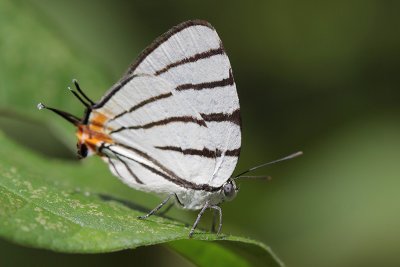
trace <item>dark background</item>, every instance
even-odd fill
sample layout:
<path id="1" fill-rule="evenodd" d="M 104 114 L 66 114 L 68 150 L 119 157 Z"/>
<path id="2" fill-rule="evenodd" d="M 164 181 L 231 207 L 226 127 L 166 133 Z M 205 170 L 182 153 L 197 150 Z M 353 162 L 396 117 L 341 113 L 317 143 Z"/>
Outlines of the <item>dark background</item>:
<path id="1" fill-rule="evenodd" d="M 31 0 L 36 9 L 57 31 L 61 40 L 80 52 L 83 57 L 97 61 L 100 69 L 110 74 L 109 83 L 95 90 L 99 98 L 136 57 L 152 40 L 176 24 L 189 19 L 206 19 L 217 29 L 230 58 L 240 98 L 243 124 L 242 154 L 236 172 L 302 149 L 305 153 L 303 157 L 258 171 L 253 174 L 267 174 L 273 177 L 271 182 L 250 180 L 240 182 L 241 192 L 234 201 L 223 205 L 224 217 L 224 232 L 247 236 L 261 240 L 270 246 L 288 266 L 400 266 L 400 127 L 399 123 L 400 77 L 400 2 L 394 1 L 242 1 L 111 1 L 69 1 Z M 39 258 L 46 258 L 51 262 L 74 263 L 84 257 L 88 264 L 109 266 L 110 262 L 133 265 L 143 261 L 156 266 L 169 263 L 187 264 L 173 252 L 161 247 L 152 247 L 105 255 L 82 256 L 62 255 L 23 248 L 2 241 L 0 252 L 27 256 L 18 260 L 32 263 Z M 57 153 L 69 157 L 70 151 L 62 146 Z M 190 221 L 196 216 L 190 213 L 185 220 Z"/>

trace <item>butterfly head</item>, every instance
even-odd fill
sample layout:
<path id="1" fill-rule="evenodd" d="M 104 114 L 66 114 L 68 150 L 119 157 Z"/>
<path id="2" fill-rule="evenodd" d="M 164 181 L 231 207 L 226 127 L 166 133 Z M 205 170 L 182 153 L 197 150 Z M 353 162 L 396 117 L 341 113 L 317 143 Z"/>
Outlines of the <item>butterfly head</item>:
<path id="1" fill-rule="evenodd" d="M 46 106 L 40 102 L 37 106 L 38 110 L 45 109 L 52 111 L 77 127 L 77 136 L 78 140 L 77 145 L 77 154 L 79 158 L 84 158 L 93 154 L 101 154 L 99 148 L 104 144 L 110 144 L 112 141 L 108 134 L 104 133 L 104 125 L 108 118 L 104 115 L 92 109 L 92 108 L 95 103 L 87 97 L 81 89 L 77 81 L 73 79 L 77 92 L 68 87 L 69 91 L 86 107 L 84 117 L 80 118 L 67 112 L 54 108 Z"/>
<path id="2" fill-rule="evenodd" d="M 80 143 L 78 140 L 77 147 L 77 154 L 78 158 L 85 158 L 89 155 L 93 153 L 90 152 L 92 152 L 85 143 Z"/>
<path id="3" fill-rule="evenodd" d="M 236 185 L 235 181 L 231 178 L 230 178 L 223 185 L 221 189 L 221 192 L 224 198 L 224 200 L 230 201 L 230 200 L 234 199 L 238 191 L 238 187 Z"/>

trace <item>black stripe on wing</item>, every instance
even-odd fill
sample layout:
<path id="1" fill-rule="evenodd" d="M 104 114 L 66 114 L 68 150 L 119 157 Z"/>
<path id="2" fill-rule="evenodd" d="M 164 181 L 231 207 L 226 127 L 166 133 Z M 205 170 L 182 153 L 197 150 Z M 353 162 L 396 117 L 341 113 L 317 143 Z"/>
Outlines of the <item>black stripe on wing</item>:
<path id="1" fill-rule="evenodd" d="M 185 155 L 192 155 L 204 157 L 209 158 L 216 158 L 221 156 L 222 154 L 221 150 L 215 149 L 217 150 L 212 150 L 205 147 L 202 150 L 198 149 L 189 148 L 183 149 L 181 147 L 171 146 L 155 146 L 155 148 L 162 150 L 179 152 Z M 240 148 L 237 149 L 230 150 L 224 151 L 224 155 L 238 157 L 240 153 Z"/>
<path id="2" fill-rule="evenodd" d="M 164 126 L 168 124 L 176 122 L 189 123 L 194 123 L 200 125 L 198 126 L 207 127 L 206 122 L 231 122 L 235 124 L 240 126 L 241 124 L 240 109 L 238 109 L 233 112 L 229 114 L 230 113 L 209 113 L 211 114 L 200 113 L 202 120 L 189 116 L 170 117 L 161 120 L 155 121 L 142 125 L 127 126 L 121 127 L 117 129 L 110 132 L 112 134 L 120 132 L 126 130 L 147 129 L 159 126 Z"/>
<path id="3" fill-rule="evenodd" d="M 230 113 L 209 113 L 211 114 L 200 113 L 201 117 L 207 122 L 224 122 L 228 121 L 240 126 L 241 124 L 240 109 L 238 109 Z"/>
<path id="4" fill-rule="evenodd" d="M 125 76 L 110 88 L 108 92 L 104 95 L 100 101 L 94 104 L 91 108 L 91 109 L 88 109 L 89 114 L 92 109 L 96 109 L 103 107 L 115 94 L 129 82 L 136 77 L 140 76 L 142 75 L 132 75 L 134 74 Z"/>
<path id="5" fill-rule="evenodd" d="M 148 129 L 154 127 L 160 126 L 164 126 L 168 124 L 176 122 L 189 123 L 193 123 L 198 124 L 198 125 L 203 127 L 207 127 L 207 126 L 204 121 L 205 120 L 195 118 L 190 116 L 178 116 L 176 117 L 171 117 L 156 121 L 155 121 L 142 125 L 127 126 L 121 127 L 117 129 L 110 132 L 110 134 L 112 134 L 120 132 L 124 130 L 125 130 Z"/>
<path id="6" fill-rule="evenodd" d="M 214 158 L 218 157 L 217 151 L 209 149 L 204 147 L 202 150 L 196 149 L 190 149 L 192 148 L 184 149 L 180 148 L 182 147 L 170 146 L 155 146 L 155 148 L 162 150 L 170 151 L 174 151 L 179 152 L 185 155 L 195 155 L 204 157 L 209 158 Z"/>
<path id="7" fill-rule="evenodd" d="M 112 145 L 109 145 L 103 149 L 108 149 L 112 153 L 119 156 L 135 162 L 153 173 L 181 187 L 189 189 L 197 190 L 201 190 L 211 192 L 219 191 L 222 187 L 217 187 L 211 186 L 207 184 L 197 184 L 184 179 L 178 176 L 161 164 L 156 160 L 148 155 L 144 152 L 137 149 L 120 144 L 116 144 Z M 122 154 L 112 149 L 111 146 L 116 146 L 118 145 L 128 149 L 134 152 L 153 163 L 163 171 L 161 171 L 149 165 Z"/>
<path id="8" fill-rule="evenodd" d="M 133 172 L 125 161 L 124 161 L 114 153 L 114 154 L 119 162 L 121 162 L 125 167 L 133 179 L 139 184 L 144 184 Z M 113 168 L 116 173 L 119 177 L 124 178 L 119 171 L 116 166 L 112 161 L 112 160 L 108 155 L 104 154 L 105 157 L 107 157 L 108 161 Z"/>
<path id="9" fill-rule="evenodd" d="M 132 170 L 126 162 L 119 157 L 120 156 L 115 155 L 118 159 L 125 167 L 129 173 L 137 183 L 142 184 L 144 183 L 138 178 L 139 177 L 135 174 L 134 174 Z"/>
<path id="10" fill-rule="evenodd" d="M 234 80 L 231 68 L 229 71 L 229 77 L 217 81 L 213 81 L 200 83 L 195 84 L 189 83 L 180 85 L 175 88 L 177 91 L 190 90 L 196 90 L 211 89 L 219 87 L 223 87 L 231 85 L 234 85 Z"/>
<path id="11" fill-rule="evenodd" d="M 240 156 L 240 152 L 241 148 L 239 147 L 240 148 L 225 151 L 225 155 L 228 156 L 238 157 Z"/>
<path id="12" fill-rule="evenodd" d="M 144 106 L 148 104 L 153 103 L 159 100 L 167 98 L 172 96 L 172 93 L 170 92 L 162 94 L 153 97 L 147 98 L 149 99 L 144 100 L 132 107 L 130 109 L 119 114 L 109 120 L 108 123 L 128 113 L 134 112 L 135 111 Z"/>
<path id="13" fill-rule="evenodd" d="M 159 70 L 154 73 L 155 75 L 159 75 L 164 73 L 168 71 L 172 68 L 182 65 L 195 62 L 202 59 L 206 59 L 216 55 L 221 55 L 225 53 L 221 43 L 221 45 L 219 48 L 214 49 L 210 49 L 210 50 L 195 54 L 193 56 L 185 58 L 170 64 Z"/>

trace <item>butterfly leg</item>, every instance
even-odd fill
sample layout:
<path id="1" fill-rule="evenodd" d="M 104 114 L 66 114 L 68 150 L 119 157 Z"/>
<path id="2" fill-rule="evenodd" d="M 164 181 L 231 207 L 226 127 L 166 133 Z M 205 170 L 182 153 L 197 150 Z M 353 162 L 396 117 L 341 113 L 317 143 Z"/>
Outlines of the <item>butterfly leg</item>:
<path id="1" fill-rule="evenodd" d="M 147 214 L 142 216 L 138 216 L 138 219 L 146 219 L 150 216 L 154 214 L 159 210 L 168 202 L 171 197 L 175 195 L 176 194 L 169 194 L 167 198 L 162 201 L 158 206 L 153 209 Z"/>
<path id="2" fill-rule="evenodd" d="M 209 205 L 207 201 L 206 203 L 202 209 L 200 211 L 192 227 L 192 228 L 189 233 L 189 238 L 191 238 L 201 218 L 206 209 L 209 208 Z"/>
<path id="3" fill-rule="evenodd" d="M 217 205 L 210 206 L 211 209 L 214 209 L 213 227 L 214 228 L 215 228 L 216 218 L 215 220 L 216 216 L 216 212 L 220 213 L 219 214 L 219 224 L 218 228 L 217 235 L 220 234 L 222 227 L 222 211 L 221 207 L 217 206 Z M 213 229 L 214 231 L 215 233 L 215 229 Z"/>

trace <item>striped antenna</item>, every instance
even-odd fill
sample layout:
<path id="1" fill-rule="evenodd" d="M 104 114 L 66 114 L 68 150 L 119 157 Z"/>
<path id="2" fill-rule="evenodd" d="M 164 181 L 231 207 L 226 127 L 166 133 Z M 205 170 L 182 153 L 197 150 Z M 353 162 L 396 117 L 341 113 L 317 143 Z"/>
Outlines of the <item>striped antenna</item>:
<path id="1" fill-rule="evenodd" d="M 296 157 L 303 155 L 303 152 L 301 151 L 297 151 L 299 152 L 294 153 L 280 159 L 276 160 L 266 163 L 253 167 L 241 173 L 233 178 L 233 179 L 237 179 L 241 177 L 244 178 L 243 175 L 247 173 L 263 167 L 266 166 L 274 164 L 280 162 L 295 158 Z"/>
<path id="2" fill-rule="evenodd" d="M 46 109 L 51 111 L 57 114 L 63 118 L 70 122 L 76 126 L 78 126 L 81 122 L 80 118 L 76 117 L 76 116 L 66 112 L 53 108 L 45 106 L 43 103 L 38 103 L 37 107 L 39 110 Z"/>

